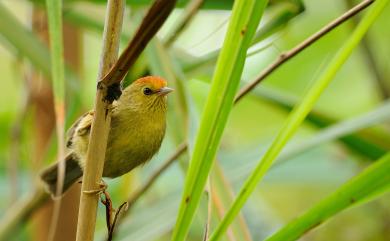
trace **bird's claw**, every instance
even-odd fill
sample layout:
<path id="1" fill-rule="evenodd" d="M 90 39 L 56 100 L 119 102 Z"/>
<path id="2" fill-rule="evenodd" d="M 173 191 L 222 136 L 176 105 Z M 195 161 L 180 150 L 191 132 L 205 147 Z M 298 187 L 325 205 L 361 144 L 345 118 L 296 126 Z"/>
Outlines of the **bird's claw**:
<path id="1" fill-rule="evenodd" d="M 104 181 L 105 180 L 101 180 L 101 181 L 102 182 L 98 183 L 99 187 L 98 189 L 92 190 L 84 190 L 83 193 L 88 194 L 96 194 L 100 195 L 100 194 L 104 193 L 108 186 Z"/>

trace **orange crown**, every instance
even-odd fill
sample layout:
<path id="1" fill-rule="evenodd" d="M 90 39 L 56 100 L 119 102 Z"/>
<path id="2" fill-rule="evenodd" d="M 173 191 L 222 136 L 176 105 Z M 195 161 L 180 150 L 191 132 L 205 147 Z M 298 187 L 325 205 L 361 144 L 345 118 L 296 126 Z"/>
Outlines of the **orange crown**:
<path id="1" fill-rule="evenodd" d="M 167 82 L 162 78 L 157 76 L 145 76 L 147 77 L 143 77 L 135 81 L 138 84 L 145 84 L 149 85 L 154 89 L 160 89 L 167 86 Z"/>

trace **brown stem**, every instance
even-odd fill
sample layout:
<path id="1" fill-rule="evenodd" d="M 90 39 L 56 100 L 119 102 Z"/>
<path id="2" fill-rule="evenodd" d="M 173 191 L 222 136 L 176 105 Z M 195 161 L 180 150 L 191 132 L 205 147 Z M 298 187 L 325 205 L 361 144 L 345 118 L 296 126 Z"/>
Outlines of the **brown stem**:
<path id="1" fill-rule="evenodd" d="M 108 136 L 111 121 L 110 104 L 104 98 L 107 92 L 107 88 L 98 88 L 96 93 L 94 113 L 94 119 L 92 125 L 84 171 L 82 183 L 82 191 L 80 199 L 80 205 L 76 239 L 76 241 L 92 241 L 94 236 L 97 207 L 99 196 L 86 192 L 99 189 L 99 183 L 101 182 Z M 125 4 L 125 0 L 109 0 L 107 6 L 105 27 L 103 35 L 103 49 L 100 61 L 99 75 L 98 79 L 105 75 L 117 60 L 121 31 Z"/>

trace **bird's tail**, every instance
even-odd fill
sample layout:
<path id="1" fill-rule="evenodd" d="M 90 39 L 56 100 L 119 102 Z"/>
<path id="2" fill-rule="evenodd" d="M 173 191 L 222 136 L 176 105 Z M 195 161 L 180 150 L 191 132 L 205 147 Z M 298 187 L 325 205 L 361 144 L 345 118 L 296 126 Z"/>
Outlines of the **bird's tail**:
<path id="1" fill-rule="evenodd" d="M 74 155 L 74 154 L 71 153 L 66 156 L 65 160 L 65 164 L 66 168 L 65 171 L 65 175 L 63 187 L 62 194 L 74 183 L 80 178 L 83 174 L 82 170 L 77 161 Z M 54 196 L 56 196 L 57 184 L 58 163 L 53 164 L 42 171 L 40 175 L 41 179 L 44 183 L 48 192 L 52 194 Z"/>

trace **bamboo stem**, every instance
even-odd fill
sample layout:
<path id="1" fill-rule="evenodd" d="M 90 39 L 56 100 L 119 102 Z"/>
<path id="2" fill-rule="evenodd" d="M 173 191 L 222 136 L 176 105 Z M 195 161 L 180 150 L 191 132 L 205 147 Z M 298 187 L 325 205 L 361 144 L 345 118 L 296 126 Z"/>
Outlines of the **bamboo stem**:
<path id="1" fill-rule="evenodd" d="M 85 191 L 98 190 L 102 176 L 109 129 L 111 121 L 111 115 L 109 109 L 111 103 L 105 100 L 107 88 L 98 88 L 96 95 L 94 113 L 94 118 L 91 131 L 89 144 L 87 153 L 86 164 L 84 171 L 78 223 L 76 241 L 93 241 L 96 219 L 96 215 L 99 195 L 86 193 Z M 99 81 L 105 75 L 116 61 L 118 57 L 118 52 L 125 4 L 125 0 L 108 0 L 106 15 L 105 27 L 103 35 L 103 47 L 100 62 L 98 78 Z"/>

